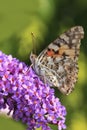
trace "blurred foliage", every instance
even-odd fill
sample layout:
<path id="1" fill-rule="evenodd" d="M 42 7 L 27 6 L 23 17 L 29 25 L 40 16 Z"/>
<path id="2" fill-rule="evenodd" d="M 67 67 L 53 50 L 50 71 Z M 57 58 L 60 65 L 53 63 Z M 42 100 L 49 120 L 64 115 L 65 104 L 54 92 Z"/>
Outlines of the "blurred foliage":
<path id="1" fill-rule="evenodd" d="M 26 128 L 23 124 L 22 125 L 20 121 L 20 123 L 15 121 L 10 118 L 5 117 L 5 115 L 1 115 L 0 118 L 0 129 L 3 130 L 18 130 L 16 129 L 21 130 L 26 130 Z"/>
<path id="2" fill-rule="evenodd" d="M 29 55 L 32 50 L 33 50 L 33 46 L 32 37 L 34 40 L 34 46 L 36 49 L 37 54 L 38 54 L 52 41 L 60 34 L 64 31 L 75 25 L 82 25 L 85 31 L 85 36 L 83 40 L 82 41 L 80 58 L 79 59 L 79 79 L 74 92 L 71 95 L 67 96 L 62 95 L 57 89 L 55 89 L 56 93 L 56 94 L 60 99 L 62 103 L 66 106 L 67 112 L 67 117 L 66 122 L 67 126 L 67 130 L 78 130 L 76 129 L 83 130 L 81 129 L 86 130 L 87 128 L 87 74 L 87 57 L 86 59 L 87 53 L 87 43 L 86 45 L 87 39 L 87 0 L 33 0 L 25 0 L 27 1 L 21 0 L 14 0 L 16 1 L 8 0 L 0 0 L 0 50 L 7 54 L 12 54 L 12 55 L 29 64 Z M 3 130 L 6 128 L 8 130 L 12 129 L 16 129 L 17 125 L 17 129 L 22 130 L 23 125 L 20 128 L 20 123 L 16 123 L 16 125 L 9 119 L 1 118 L 0 116 L 0 129 Z M 34 36 L 34 37 L 31 36 L 31 32 L 33 32 Z M 53 130 L 57 129 L 53 126 L 52 125 Z M 2 127 L 2 124 L 4 124 L 4 127 Z M 9 128 L 6 126 L 11 126 Z"/>

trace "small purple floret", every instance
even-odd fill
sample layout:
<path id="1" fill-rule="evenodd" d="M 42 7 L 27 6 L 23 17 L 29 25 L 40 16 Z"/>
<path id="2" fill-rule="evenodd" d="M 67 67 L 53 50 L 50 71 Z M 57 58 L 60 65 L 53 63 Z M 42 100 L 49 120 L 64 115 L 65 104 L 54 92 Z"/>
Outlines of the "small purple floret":
<path id="1" fill-rule="evenodd" d="M 56 98 L 54 93 L 54 89 L 50 88 L 48 85 L 43 83 L 40 79 L 35 73 L 32 68 L 33 67 L 27 67 L 27 65 L 22 62 L 21 62 L 15 58 L 11 58 L 13 57 L 10 55 L 8 56 L 0 52 L 0 109 L 5 109 L 8 104 L 9 111 L 8 114 L 13 111 L 12 118 L 18 121 L 20 120 L 28 126 L 27 130 L 34 130 L 37 128 L 41 127 L 42 129 L 43 130 L 51 130 L 51 129 L 48 124 L 53 124 L 58 126 L 58 130 L 66 129 L 65 121 L 66 111 L 65 107 L 61 105 L 61 104 L 58 98 Z"/>

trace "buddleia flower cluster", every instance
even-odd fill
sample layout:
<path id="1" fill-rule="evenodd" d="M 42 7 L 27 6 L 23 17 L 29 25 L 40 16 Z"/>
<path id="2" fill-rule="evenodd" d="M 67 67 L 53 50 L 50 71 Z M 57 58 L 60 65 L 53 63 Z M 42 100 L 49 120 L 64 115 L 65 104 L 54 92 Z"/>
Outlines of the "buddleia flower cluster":
<path id="1" fill-rule="evenodd" d="M 59 130 L 66 129 L 65 121 L 66 117 L 66 109 L 61 103 L 59 99 L 60 98 L 55 97 L 55 94 L 54 89 L 50 88 L 47 84 L 45 84 L 40 80 L 39 76 L 37 76 L 31 66 L 29 67 L 24 63 L 19 61 L 18 59 L 14 58 L 10 55 L 5 55 L 4 53 L 0 52 L 0 109 L 5 109 L 8 105 L 9 112 L 6 114 L 10 115 L 11 112 L 12 114 L 12 118 L 17 121 L 21 121 L 21 122 L 26 124 L 27 126 L 27 130 L 37 130 L 35 129 L 40 128 L 43 130 L 51 130 L 51 127 L 48 125 L 51 124 L 57 125 L 58 129 Z"/>

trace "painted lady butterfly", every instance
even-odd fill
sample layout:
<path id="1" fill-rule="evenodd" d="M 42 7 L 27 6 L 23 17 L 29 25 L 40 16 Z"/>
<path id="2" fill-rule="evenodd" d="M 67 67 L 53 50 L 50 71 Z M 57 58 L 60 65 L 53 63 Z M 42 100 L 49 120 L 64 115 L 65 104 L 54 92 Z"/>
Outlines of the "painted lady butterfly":
<path id="1" fill-rule="evenodd" d="M 32 66 L 35 71 L 41 78 L 43 80 L 51 86 L 54 86 L 58 88 L 62 93 L 67 95 L 72 92 L 72 91 L 74 88 L 74 86 L 78 78 L 78 58 L 80 50 L 80 42 L 81 40 L 84 36 L 84 31 L 82 27 L 80 26 L 77 26 L 73 27 L 69 30 L 58 37 L 58 38 L 48 45 L 48 47 L 42 51 L 38 57 L 35 55 L 31 53 L 30 57 L 31 63 L 32 61 Z"/>

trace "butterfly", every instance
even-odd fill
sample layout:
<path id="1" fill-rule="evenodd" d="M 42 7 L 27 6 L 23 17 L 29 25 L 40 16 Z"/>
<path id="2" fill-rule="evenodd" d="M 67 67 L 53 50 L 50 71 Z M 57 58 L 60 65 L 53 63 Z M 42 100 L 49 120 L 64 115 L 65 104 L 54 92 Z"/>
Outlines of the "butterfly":
<path id="1" fill-rule="evenodd" d="M 77 26 L 70 28 L 70 29 L 62 34 L 55 40 L 49 44 L 47 48 L 42 51 L 39 55 L 40 56 L 34 55 L 36 54 L 31 53 L 30 58 L 32 65 L 33 68 L 36 73 L 44 82 L 49 84 L 50 86 L 54 86 L 58 88 L 63 94 L 67 95 L 71 93 L 74 88 L 76 81 L 77 83 L 78 75 L 78 69 L 79 71 L 78 64 L 78 59 L 80 50 L 80 46 L 81 40 L 84 36 L 84 31 L 82 26 Z"/>

